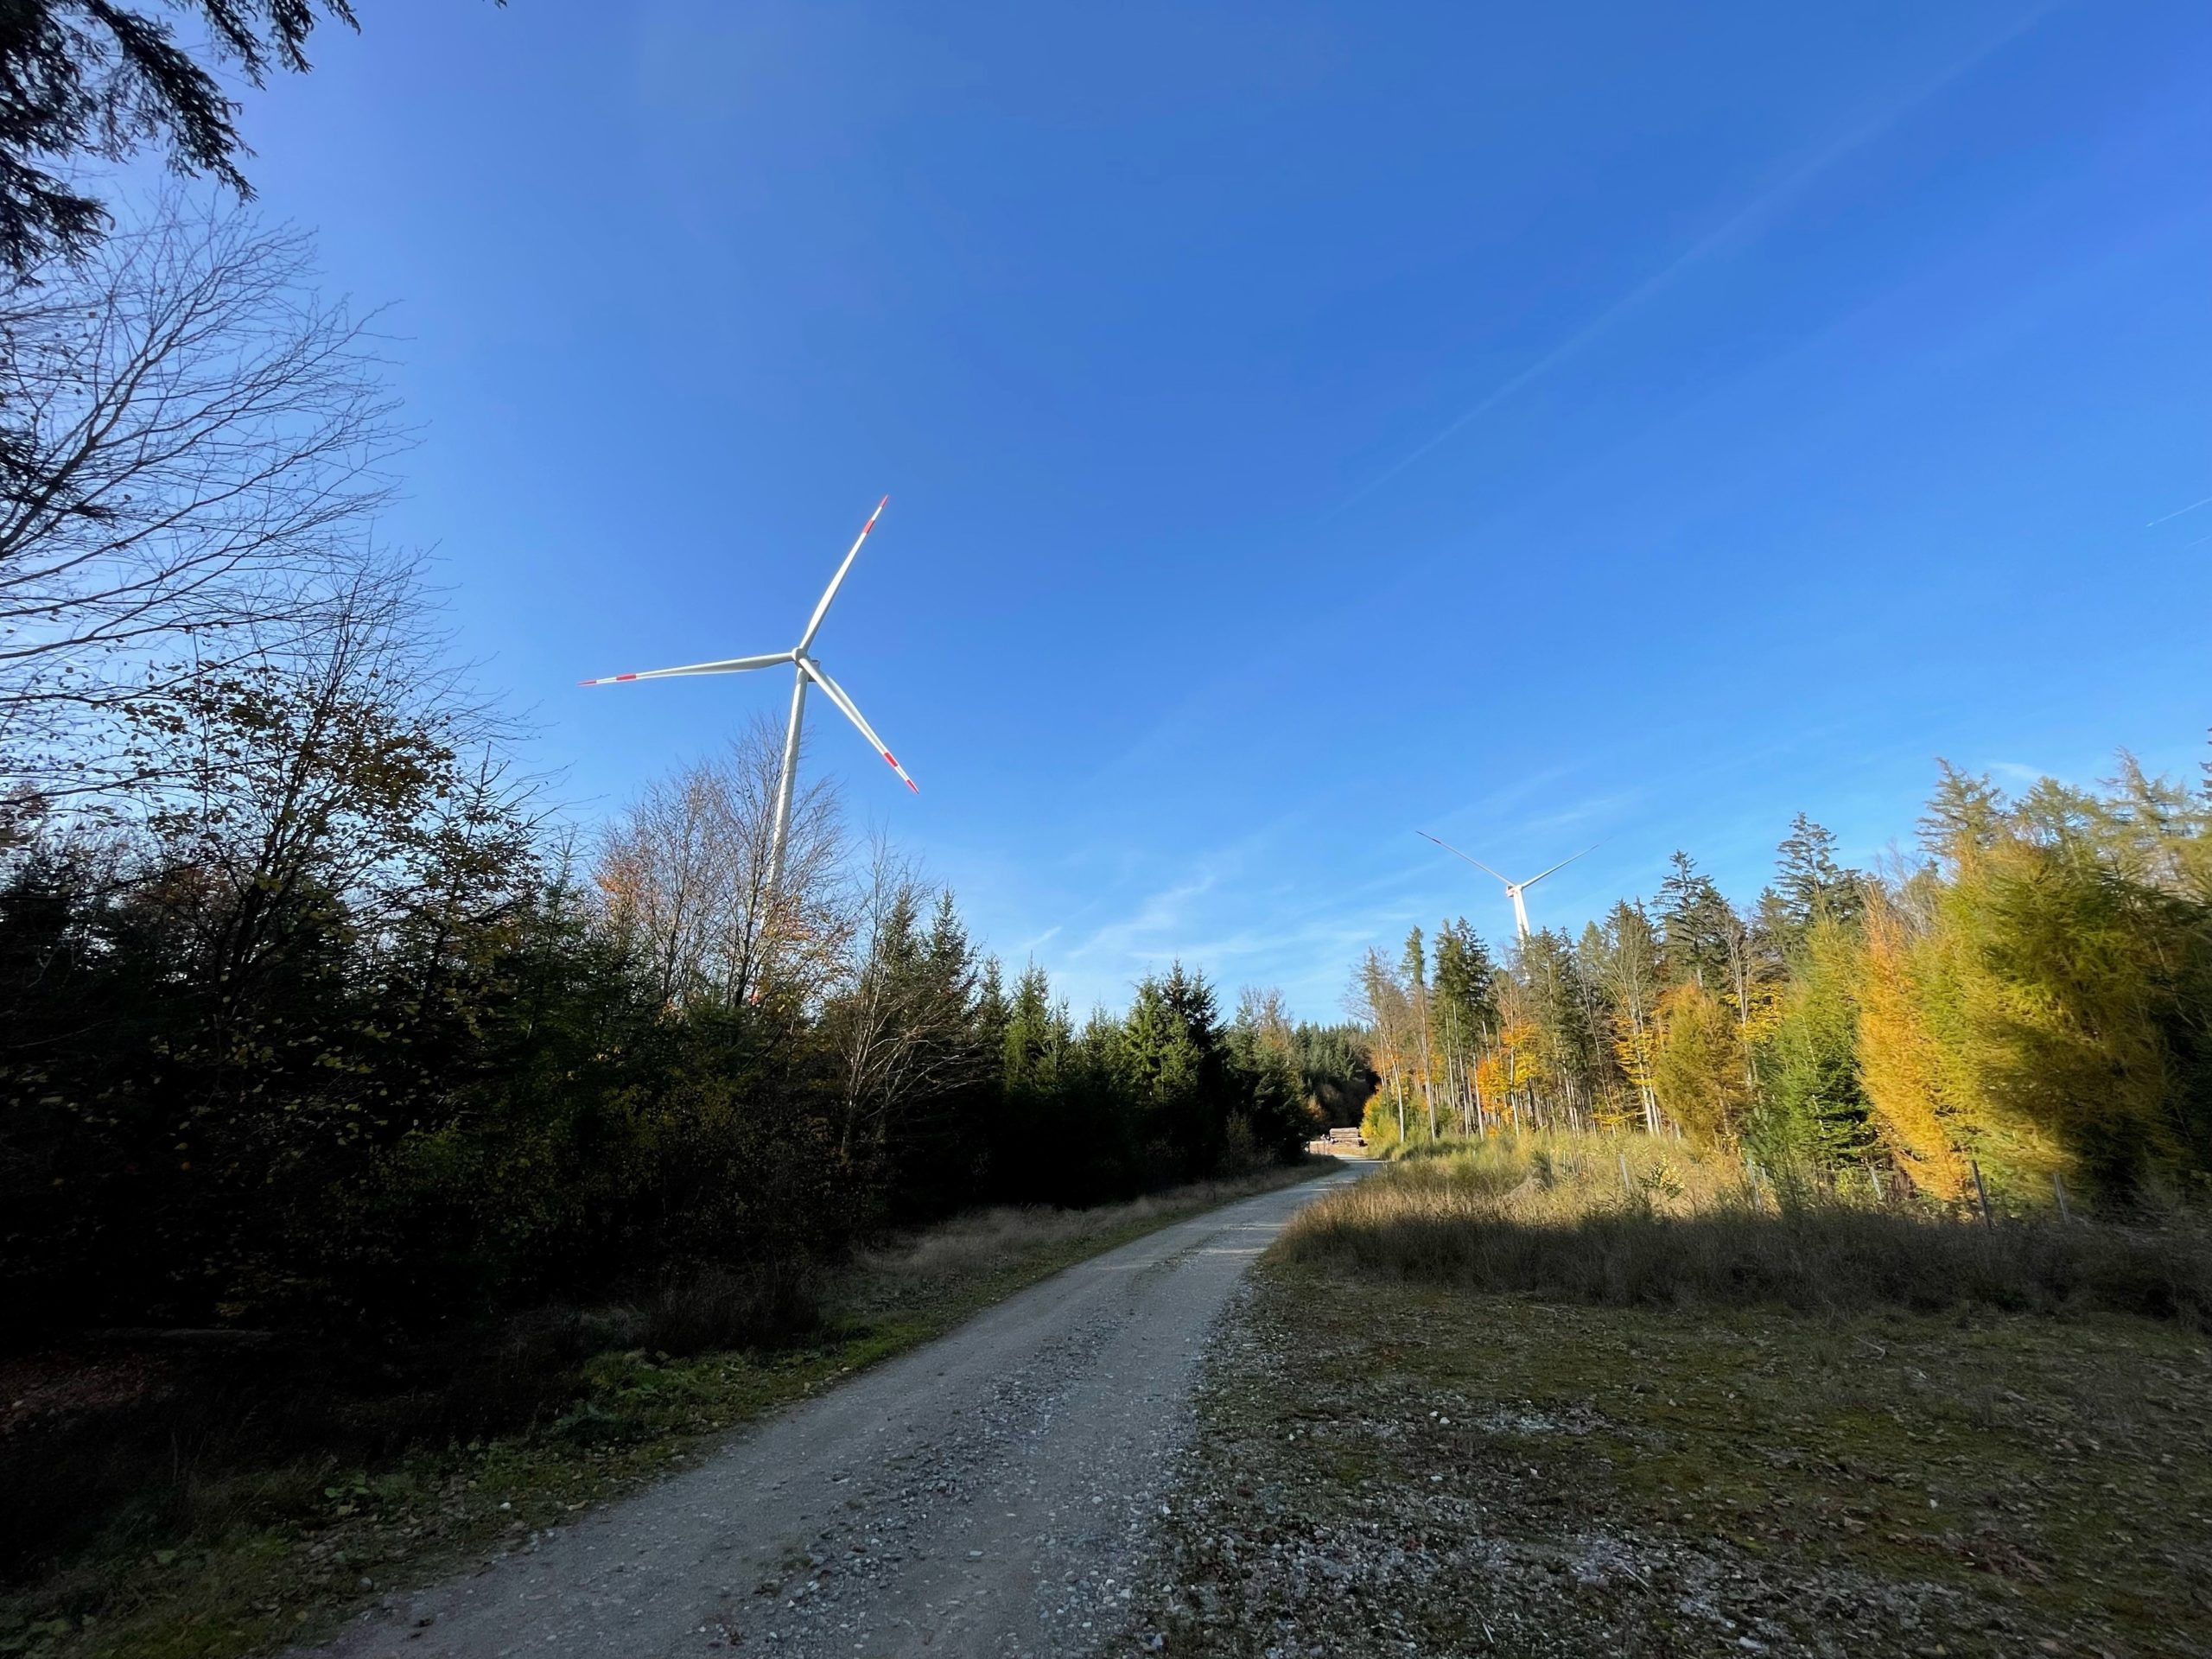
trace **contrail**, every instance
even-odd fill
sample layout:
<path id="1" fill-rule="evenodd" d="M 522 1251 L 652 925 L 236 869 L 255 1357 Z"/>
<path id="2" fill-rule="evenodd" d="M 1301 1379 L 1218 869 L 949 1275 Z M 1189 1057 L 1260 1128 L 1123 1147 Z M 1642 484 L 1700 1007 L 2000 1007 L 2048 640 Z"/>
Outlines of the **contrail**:
<path id="1" fill-rule="evenodd" d="M 2154 527 L 2209 505 L 2212 505 L 2212 497 L 2207 497 L 2180 509 L 2150 521 L 2145 524 L 2145 528 Z"/>
<path id="2" fill-rule="evenodd" d="M 1899 119 L 2040 22 L 2064 0 L 2047 0 L 1883 111 L 1834 141 L 1776 186 L 1758 197 L 1603 312 L 1563 343 L 1504 381 L 1459 416 L 1330 510 L 1331 517 L 1372 493 L 1427 454 L 1468 424 L 1590 344 L 1623 316 L 1671 283 L 1678 275 L 1736 238 L 1782 205 L 1843 157 L 1870 143 Z"/>

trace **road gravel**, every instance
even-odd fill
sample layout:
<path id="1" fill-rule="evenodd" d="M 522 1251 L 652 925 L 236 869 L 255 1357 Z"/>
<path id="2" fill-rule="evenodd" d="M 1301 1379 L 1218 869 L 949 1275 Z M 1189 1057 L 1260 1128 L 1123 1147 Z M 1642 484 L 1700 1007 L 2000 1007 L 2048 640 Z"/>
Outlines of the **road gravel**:
<path id="1" fill-rule="evenodd" d="M 737 1651 L 783 1656 L 1076 1656 L 1128 1644 L 1130 1591 L 1172 1494 L 1173 1464 L 1193 1433 L 1192 1389 L 1211 1331 L 1248 1267 L 1299 1207 L 1361 1172 L 1350 1170 L 1184 1220 L 1039 1283 L 945 1337 L 745 1432 L 686 1471 L 543 1535 L 468 1576 L 383 1604 L 316 1653 L 330 1659 L 482 1659 L 529 1654 L 583 1659 L 645 1659 Z"/>

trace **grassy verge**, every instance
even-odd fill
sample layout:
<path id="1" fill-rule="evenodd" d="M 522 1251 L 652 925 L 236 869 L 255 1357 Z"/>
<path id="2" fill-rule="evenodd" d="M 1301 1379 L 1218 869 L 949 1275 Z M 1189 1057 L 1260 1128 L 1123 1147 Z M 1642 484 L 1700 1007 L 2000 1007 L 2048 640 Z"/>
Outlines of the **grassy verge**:
<path id="1" fill-rule="evenodd" d="M 1306 1179 L 1325 1165 L 1199 1185 L 1086 1211 L 994 1211 L 956 1218 L 862 1258 L 828 1288 L 830 1319 L 819 1339 L 779 1351 L 674 1357 L 632 1349 L 587 1359 L 569 1408 L 523 1433 L 415 1452 L 367 1469 L 313 1458 L 238 1472 L 203 1472 L 128 1514 L 38 1580 L 0 1595 L 0 1655 L 33 1659 L 223 1659 L 311 1637 L 362 1601 L 501 1550 L 710 1450 L 711 1437 L 946 1332 L 975 1313 L 1070 1265 L 1230 1199 Z"/>
<path id="2" fill-rule="evenodd" d="M 1824 1192 L 1751 1185 L 1740 1169 L 1691 1158 L 1668 1144 L 1630 1138 L 1544 1136 L 1399 1164 L 1305 1211 L 1286 1231 L 1281 1252 L 1294 1261 L 1338 1264 L 1363 1276 L 1625 1306 L 1700 1307 L 1777 1305 L 1815 1313 L 1895 1307 L 1928 1311 L 1980 1306 L 2012 1311 L 2122 1313 L 2212 1329 L 2212 1239 L 2201 1216 L 2171 1214 L 2157 1225 L 2061 1223 L 2051 1217 L 1989 1225 L 1905 1204 L 1843 1200 Z"/>
<path id="3" fill-rule="evenodd" d="M 1747 1289 L 1712 1262 L 1735 1261 L 1743 1239 L 1655 1246 L 1656 1262 L 1622 1275 L 1528 1262 L 1583 1251 L 1592 1238 L 1541 1182 L 1463 1225 L 1505 1229 L 1520 1205 L 1535 1239 L 1435 1249 L 1436 1193 L 1397 1192 L 1427 1218 L 1404 1251 L 1357 1236 L 1356 1217 L 1388 1228 L 1395 1169 L 1310 1210 L 1266 1263 L 1208 1374 L 1198 1446 L 1158 1571 L 1138 1604 L 1141 1629 L 1175 1652 L 1260 1656 L 1423 1654 L 2207 1655 L 2212 1638 L 2212 1343 L 2190 1316 L 2101 1312 L 2096 1293 L 1955 1295 L 1934 1311 L 1858 1291 L 1814 1307 L 1756 1278 Z M 1729 1225 L 1768 1228 L 1772 1255 L 1799 1255 L 1827 1276 L 1824 1247 L 1746 1209 Z M 1642 1219 L 1609 1243 L 1632 1255 Z M 2044 1282 L 2005 1268 L 2000 1283 Z"/>

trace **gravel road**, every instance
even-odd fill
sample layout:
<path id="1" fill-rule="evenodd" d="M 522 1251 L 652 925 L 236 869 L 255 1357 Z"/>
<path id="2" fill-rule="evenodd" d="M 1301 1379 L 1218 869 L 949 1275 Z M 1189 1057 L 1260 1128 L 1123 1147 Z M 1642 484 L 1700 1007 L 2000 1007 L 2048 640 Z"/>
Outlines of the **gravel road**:
<path id="1" fill-rule="evenodd" d="M 1326 1187 L 1358 1177 L 1353 1171 L 1247 1199 L 1173 1225 L 1036 1285 L 950 1335 L 747 1431 L 689 1471 L 537 1538 L 475 1574 L 386 1604 L 317 1653 L 347 1659 L 480 1659 L 530 1653 L 573 1659 L 643 1659 L 730 1650 L 783 1656 L 1054 1656 L 1090 1653 L 1126 1620 L 1131 1581 L 1167 1500 L 1173 1460 L 1192 1434 L 1192 1388 L 1211 1326 L 1247 1268 L 1292 1213 Z"/>

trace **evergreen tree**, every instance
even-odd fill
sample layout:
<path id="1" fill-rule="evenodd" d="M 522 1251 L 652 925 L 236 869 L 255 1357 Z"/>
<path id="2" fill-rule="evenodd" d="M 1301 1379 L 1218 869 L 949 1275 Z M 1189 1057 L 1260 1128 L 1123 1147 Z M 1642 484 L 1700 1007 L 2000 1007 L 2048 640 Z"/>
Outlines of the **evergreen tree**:
<path id="1" fill-rule="evenodd" d="M 1876 1147 L 1859 1059 L 1859 982 L 1863 942 L 1857 928 L 1824 912 L 1811 921 L 1793 959 L 1794 971 L 1781 1001 L 1778 1020 L 1764 1043 L 1765 1093 L 1747 1133 L 1770 1167 L 1806 1164 L 1832 1173 L 1866 1158 Z"/>
<path id="2" fill-rule="evenodd" d="M 1227 1033 L 1227 1043 L 1242 1102 L 1239 1116 L 1253 1157 L 1281 1161 L 1294 1158 L 1320 1126 L 1319 1113 L 1311 1105 L 1300 1071 L 1296 1036 L 1278 990 L 1248 988 L 1240 996 L 1238 1011 Z"/>
<path id="3" fill-rule="evenodd" d="M 1599 1071 L 1596 1052 L 1597 1034 L 1592 1025 L 1592 1000 L 1586 991 L 1576 952 L 1564 933 L 1541 929 L 1522 941 L 1518 955 L 1526 1016 L 1534 1028 L 1541 1072 L 1547 1084 L 1542 1097 L 1548 1110 L 1563 1123 L 1578 1123 L 1594 1109 Z"/>
<path id="4" fill-rule="evenodd" d="M 1936 787 L 1917 824 L 1917 838 L 1923 849 L 1932 859 L 1948 859 L 1963 849 L 1986 848 L 1993 842 L 2007 808 L 2004 796 L 1986 774 L 1972 775 L 1962 772 L 1947 760 L 1938 760 L 1939 776 Z"/>
<path id="5" fill-rule="evenodd" d="M 1357 1025 L 1320 1026 L 1300 1022 L 1294 1034 L 1303 1087 L 1323 1128 L 1356 1125 L 1380 1080 L 1371 1060 L 1372 1045 L 1369 1031 Z"/>
<path id="6" fill-rule="evenodd" d="M 1422 930 L 1417 925 L 1410 930 L 1403 951 L 1403 976 L 1410 1001 L 1413 1040 L 1408 1059 L 1414 1065 L 1427 1136 L 1432 1142 L 1440 1137 L 1440 1128 L 1436 1097 L 1435 1059 L 1440 1047 L 1433 1027 L 1433 1011 Z"/>
<path id="7" fill-rule="evenodd" d="M 1732 910 L 1709 877 L 1698 871 L 1691 856 L 1680 849 L 1671 856 L 1669 874 L 1662 880 L 1658 896 L 1661 956 L 1663 975 L 1672 983 L 1692 982 L 1716 992 L 1729 982 L 1730 937 L 1737 925 Z"/>
<path id="8" fill-rule="evenodd" d="M 1217 1168 L 1224 1148 L 1235 1095 L 1214 993 L 1202 975 L 1189 972 L 1178 962 L 1163 976 L 1147 976 L 1137 987 L 1121 1032 L 1122 1068 L 1137 1104 L 1140 1140 L 1161 1179 L 1192 1179 L 1212 1173 Z"/>
<path id="9" fill-rule="evenodd" d="M 1492 1040 L 1498 1021 L 1494 982 L 1497 968 L 1484 943 L 1464 918 L 1440 925 L 1436 935 L 1431 1024 L 1440 1036 L 1448 1092 L 1460 1117 L 1459 1128 L 1464 1135 L 1476 1129 L 1488 1113 L 1478 1084 L 1478 1059 Z"/>
<path id="10" fill-rule="evenodd" d="M 1860 907 L 1860 877 L 1836 863 L 1833 833 L 1800 811 L 1792 820 L 1790 834 L 1780 844 L 1776 889 L 1779 902 L 1777 915 L 1789 940 L 1798 940 L 1822 917 L 1847 923 L 1854 919 Z"/>
<path id="11" fill-rule="evenodd" d="M 107 0 L 11 0 L 0 35 L 0 79 L 10 90 L 6 120 L 0 124 L 0 257 L 20 275 L 43 257 L 80 255 L 105 232 L 110 216 L 99 200 L 80 191 L 87 160 L 123 161 L 149 143 L 158 144 L 176 173 L 213 175 L 244 196 L 251 194 L 238 162 L 251 152 L 235 125 L 238 107 L 219 77 L 229 73 L 258 87 L 272 69 L 304 73 L 310 35 L 321 18 L 357 28 L 351 0 L 170 0 L 167 9 L 185 13 L 203 32 L 190 48 L 178 43 L 168 18 Z"/>

